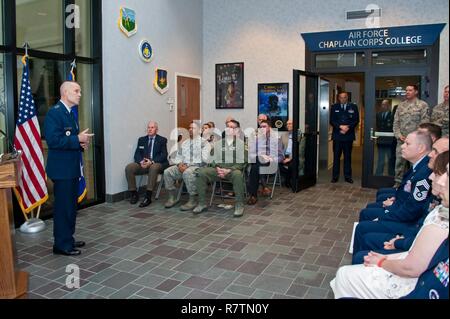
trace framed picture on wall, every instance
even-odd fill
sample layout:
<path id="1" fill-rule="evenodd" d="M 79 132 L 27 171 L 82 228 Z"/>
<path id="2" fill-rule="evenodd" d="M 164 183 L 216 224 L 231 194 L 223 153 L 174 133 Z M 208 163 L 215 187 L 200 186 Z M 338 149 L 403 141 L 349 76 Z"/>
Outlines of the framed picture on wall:
<path id="1" fill-rule="evenodd" d="M 216 109 L 244 109 L 244 62 L 239 63 L 232 63 L 216 64 L 215 74 L 216 84 Z"/>
<path id="2" fill-rule="evenodd" d="M 264 83 L 262 84 L 258 84 L 258 114 L 266 114 L 270 119 L 273 128 L 276 128 L 280 131 L 286 131 L 287 129 L 286 125 L 289 118 L 289 83 Z"/>

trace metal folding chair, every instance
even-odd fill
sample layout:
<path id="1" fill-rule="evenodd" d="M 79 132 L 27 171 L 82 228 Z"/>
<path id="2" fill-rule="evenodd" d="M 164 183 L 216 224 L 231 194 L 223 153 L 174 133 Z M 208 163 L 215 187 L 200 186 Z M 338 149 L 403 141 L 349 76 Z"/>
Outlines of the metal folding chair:
<path id="1" fill-rule="evenodd" d="M 276 173 L 274 174 L 267 174 L 266 180 L 266 184 L 269 184 L 270 179 L 273 175 L 274 178 L 272 184 L 272 189 L 270 199 L 273 199 L 273 197 L 276 185 L 277 186 L 282 186 L 281 179 L 281 175 L 279 167 L 278 166 Z"/>
<path id="2" fill-rule="evenodd" d="M 163 186 L 164 182 L 163 174 L 158 174 L 157 181 L 158 184 L 157 189 L 155 196 L 155 200 L 158 200 L 160 195 L 161 190 Z M 141 175 L 139 176 L 138 189 L 144 188 L 147 183 L 148 177 L 148 175 Z"/>
<path id="3" fill-rule="evenodd" d="M 224 201 L 224 199 L 234 199 L 235 197 L 236 196 L 231 196 L 226 193 L 231 192 L 228 190 L 224 190 L 223 184 L 227 184 L 232 185 L 231 181 L 221 179 L 221 180 L 213 182 L 212 187 L 212 194 L 211 194 L 209 206 L 212 206 L 212 203 L 216 194 L 217 189 L 218 190 L 220 194 L 222 201 Z M 247 190 L 246 183 L 247 177 L 246 179 L 246 174 L 247 166 L 243 171 L 242 173 L 244 178 L 244 193 L 246 197 L 247 195 Z"/>

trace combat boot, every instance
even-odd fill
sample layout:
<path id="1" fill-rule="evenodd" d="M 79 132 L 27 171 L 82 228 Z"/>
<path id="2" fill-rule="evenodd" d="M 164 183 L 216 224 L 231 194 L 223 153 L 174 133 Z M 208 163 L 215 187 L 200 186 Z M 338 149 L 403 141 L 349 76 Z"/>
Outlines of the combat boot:
<path id="1" fill-rule="evenodd" d="M 175 191 L 170 191 L 169 193 L 169 197 L 165 204 L 165 208 L 170 208 L 174 206 L 178 203 L 178 199 L 177 201 Z"/>
<path id="2" fill-rule="evenodd" d="M 244 213 L 244 204 L 242 203 L 236 203 L 235 206 L 235 210 L 233 216 L 234 217 L 242 217 Z"/>
<path id="3" fill-rule="evenodd" d="M 203 211 L 207 210 L 207 206 L 203 204 L 201 204 L 199 203 L 193 210 L 193 214 L 197 215 L 198 214 L 202 213 Z"/>
<path id="4" fill-rule="evenodd" d="M 189 201 L 185 204 L 180 207 L 181 211 L 188 211 L 192 210 L 197 206 L 197 202 L 195 198 L 195 195 L 189 195 Z"/>

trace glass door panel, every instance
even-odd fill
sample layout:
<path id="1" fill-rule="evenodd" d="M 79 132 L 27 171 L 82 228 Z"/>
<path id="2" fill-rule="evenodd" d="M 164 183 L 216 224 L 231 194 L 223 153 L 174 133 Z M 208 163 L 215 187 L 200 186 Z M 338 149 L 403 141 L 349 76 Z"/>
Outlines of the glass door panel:
<path id="1" fill-rule="evenodd" d="M 319 88 L 319 77 L 315 74 L 297 70 L 294 70 L 294 75 L 293 84 L 294 88 L 293 101 L 293 120 L 294 124 L 293 139 L 293 150 L 295 167 L 293 171 L 293 178 L 294 182 L 292 186 L 294 193 L 317 184 L 317 156 L 318 122 Z"/>

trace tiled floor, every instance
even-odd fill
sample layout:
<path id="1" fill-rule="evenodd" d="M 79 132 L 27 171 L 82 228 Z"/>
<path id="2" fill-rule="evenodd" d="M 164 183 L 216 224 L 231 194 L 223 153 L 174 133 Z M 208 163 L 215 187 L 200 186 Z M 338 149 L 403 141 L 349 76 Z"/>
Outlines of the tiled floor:
<path id="1" fill-rule="evenodd" d="M 329 284 L 339 265 L 350 263 L 350 256 L 347 252 L 353 223 L 357 218 L 359 210 L 374 198 L 375 191 L 341 184 L 323 184 L 296 194 L 278 188 L 273 200 L 262 200 L 254 207 L 246 206 L 245 216 L 239 219 L 232 218 L 232 210 L 217 209 L 218 199 L 209 211 L 197 216 L 173 208 L 168 210 L 162 207 L 165 196 L 148 207 L 141 209 L 126 202 L 101 205 L 78 212 L 76 239 L 86 241 L 87 245 L 79 257 L 53 256 L 52 251 L 52 221 L 47 221 L 48 226 L 45 232 L 33 236 L 16 233 L 16 243 L 20 268 L 30 273 L 29 298 L 304 298 L 332 298 Z M 71 263 L 80 268 L 81 285 L 79 289 L 66 288 L 66 281 L 71 271 L 65 269 Z"/>

